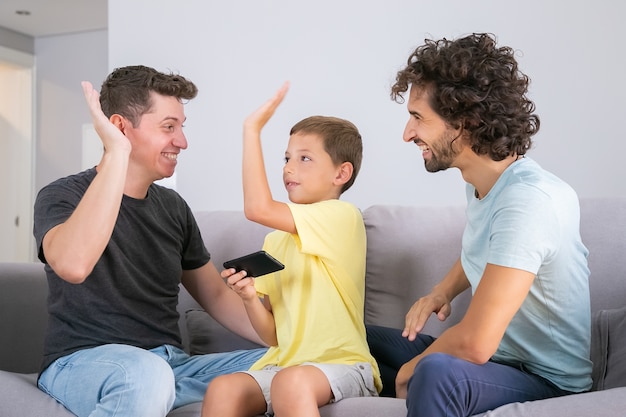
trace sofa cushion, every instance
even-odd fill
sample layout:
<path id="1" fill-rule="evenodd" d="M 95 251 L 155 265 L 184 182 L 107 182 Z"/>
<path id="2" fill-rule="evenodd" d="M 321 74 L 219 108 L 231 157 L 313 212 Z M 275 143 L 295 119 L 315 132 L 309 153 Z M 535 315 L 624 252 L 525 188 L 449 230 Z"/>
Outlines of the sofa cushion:
<path id="1" fill-rule="evenodd" d="M 26 374 L 7 372 L 0 370 L 0 415 L 3 417 L 17 417 L 34 416 L 57 417 L 76 417 L 49 395 L 38 389 L 36 384 L 37 378 L 37 373 Z"/>
<path id="2" fill-rule="evenodd" d="M 535 401 L 510 403 L 497 408 L 497 409 L 484 413 L 481 417 L 553 417 L 557 416 L 568 417 L 613 417 L 624 416 L 624 411 L 626 408 L 626 388 L 614 388 L 616 389 L 593 392 L 589 392 Z"/>
<path id="3" fill-rule="evenodd" d="M 594 365 L 592 375 L 594 383 L 593 389 L 600 390 L 626 386 L 626 307 L 618 309 L 601 310 L 594 313 L 592 320 L 592 334 L 591 357 Z"/>
<path id="4" fill-rule="evenodd" d="M 248 349 L 259 348 L 261 346 L 234 333 L 224 327 L 216 321 L 207 313 L 201 309 L 191 309 L 186 311 L 186 323 L 189 340 L 189 351 L 190 355 L 230 351 L 240 349 Z"/>

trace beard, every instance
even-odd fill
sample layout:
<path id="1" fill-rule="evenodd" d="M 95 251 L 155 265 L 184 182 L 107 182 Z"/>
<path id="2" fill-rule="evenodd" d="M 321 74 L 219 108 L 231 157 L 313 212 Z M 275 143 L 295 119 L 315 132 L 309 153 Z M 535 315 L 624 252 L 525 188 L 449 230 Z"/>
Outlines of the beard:
<path id="1" fill-rule="evenodd" d="M 427 171 L 432 173 L 446 170 L 451 167 L 453 162 L 459 154 L 460 150 L 454 148 L 454 142 L 460 137 L 461 133 L 457 133 L 452 130 L 447 130 L 435 141 L 438 145 L 430 145 L 430 159 L 424 161 L 425 168 Z"/>

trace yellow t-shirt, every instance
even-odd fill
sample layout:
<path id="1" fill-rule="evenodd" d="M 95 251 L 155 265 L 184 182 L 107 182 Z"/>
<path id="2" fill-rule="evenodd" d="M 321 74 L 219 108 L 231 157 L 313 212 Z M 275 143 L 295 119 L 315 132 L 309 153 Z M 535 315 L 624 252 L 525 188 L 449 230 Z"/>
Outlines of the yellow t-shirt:
<path id="1" fill-rule="evenodd" d="M 349 364 L 367 362 L 371 364 L 377 389 L 382 387 L 379 370 L 367 344 L 364 322 L 366 235 L 361 213 L 354 205 L 338 200 L 329 200 L 312 204 L 289 204 L 296 225 L 297 235 L 275 230 L 267 235 L 263 248 L 286 266 L 282 271 L 254 279 L 258 294 L 269 295 L 276 326 L 278 345 L 270 347 L 266 354 L 253 365 L 251 369 L 262 369 L 265 365 L 292 366 L 307 362 Z"/>

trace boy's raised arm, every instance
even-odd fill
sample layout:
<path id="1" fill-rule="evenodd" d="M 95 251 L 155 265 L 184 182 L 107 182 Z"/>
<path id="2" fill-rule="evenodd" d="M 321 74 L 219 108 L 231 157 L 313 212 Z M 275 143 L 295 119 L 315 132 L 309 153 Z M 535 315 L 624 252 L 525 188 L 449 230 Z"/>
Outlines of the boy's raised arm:
<path id="1" fill-rule="evenodd" d="M 244 200 L 244 213 L 249 220 L 259 223 L 274 229 L 281 230 L 295 234 L 296 230 L 291 212 L 286 203 L 280 202 L 273 199 L 267 179 L 267 175 L 265 170 L 260 135 L 262 129 L 272 116 L 277 108 L 283 100 L 289 87 L 288 81 L 276 93 L 275 95 L 254 112 L 247 117 L 243 126 L 243 149 L 242 172 Z"/>

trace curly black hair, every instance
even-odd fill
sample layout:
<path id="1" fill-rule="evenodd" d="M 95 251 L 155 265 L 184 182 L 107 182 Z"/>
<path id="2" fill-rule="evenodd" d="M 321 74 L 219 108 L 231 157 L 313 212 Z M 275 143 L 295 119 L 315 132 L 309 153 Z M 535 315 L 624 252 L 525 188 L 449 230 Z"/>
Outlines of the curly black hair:
<path id="1" fill-rule="evenodd" d="M 108 118 L 113 114 L 120 114 L 126 118 L 136 127 L 142 115 L 149 111 L 152 107 L 151 92 L 166 96 L 175 97 L 180 101 L 193 99 L 197 95 L 198 90 L 195 84 L 189 80 L 179 75 L 171 73 L 167 74 L 158 71 L 153 68 L 141 65 L 117 68 L 109 74 L 101 86 L 100 101 L 103 112 Z"/>
<path id="2" fill-rule="evenodd" d="M 529 78 L 519 70 L 512 47 L 497 47 L 493 34 L 477 33 L 455 40 L 434 40 L 428 39 L 409 56 L 406 67 L 397 73 L 395 84 L 391 87 L 391 98 L 398 103 L 404 103 L 404 93 L 413 85 L 428 94 L 431 107 L 442 119 L 455 128 L 463 127 L 469 134 L 472 150 L 478 154 L 487 154 L 496 162 L 514 155 L 523 156 L 532 145 L 531 136 L 539 131 L 540 121 L 535 112 L 535 104 L 526 97 L 529 82 Z"/>

